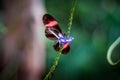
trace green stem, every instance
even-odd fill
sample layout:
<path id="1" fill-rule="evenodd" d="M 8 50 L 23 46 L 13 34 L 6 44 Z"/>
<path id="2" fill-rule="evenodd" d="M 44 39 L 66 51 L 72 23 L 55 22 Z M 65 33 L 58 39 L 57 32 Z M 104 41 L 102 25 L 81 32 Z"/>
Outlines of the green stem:
<path id="1" fill-rule="evenodd" d="M 62 50 L 62 48 L 61 48 L 58 53 L 52 66 L 50 69 L 50 70 L 45 77 L 44 80 L 48 80 L 49 78 L 56 68 L 58 64 L 58 62 L 60 58 Z"/>
<path id="2" fill-rule="evenodd" d="M 59 50 L 54 62 L 52 66 L 47 74 L 44 79 L 44 80 L 48 80 L 51 76 L 51 75 L 55 70 L 58 64 L 61 54 L 63 48 L 61 46 L 60 50 Z M 68 24 L 68 31 L 67 34 L 68 32 L 67 36 L 71 35 L 70 34 L 72 22 L 73 18 L 73 14 L 75 9 L 75 5 L 77 0 L 73 0 L 74 2 L 73 3 L 73 7 L 72 7 L 69 21 L 70 21 Z"/>
<path id="3" fill-rule="evenodd" d="M 75 9 L 75 7 L 77 0 L 73 0 L 73 5 L 71 9 L 69 21 L 68 26 L 67 36 L 71 35 L 70 34 L 72 24 L 73 16 Z"/>
<path id="4" fill-rule="evenodd" d="M 109 48 L 107 54 L 107 58 L 108 62 L 112 65 L 115 65 L 119 63 L 120 62 L 120 58 L 118 61 L 114 62 L 112 61 L 111 57 L 112 53 L 115 48 L 120 42 L 120 37 L 118 37 L 118 38 Z"/>

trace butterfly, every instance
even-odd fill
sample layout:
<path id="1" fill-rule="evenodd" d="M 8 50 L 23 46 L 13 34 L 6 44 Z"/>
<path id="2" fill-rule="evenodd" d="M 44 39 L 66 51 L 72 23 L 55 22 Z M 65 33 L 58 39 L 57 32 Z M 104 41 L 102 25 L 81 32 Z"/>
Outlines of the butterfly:
<path id="1" fill-rule="evenodd" d="M 43 17 L 43 24 L 44 24 L 46 28 L 45 31 L 45 35 L 48 39 L 56 41 L 55 42 L 55 44 L 53 46 L 56 51 L 59 51 L 61 47 L 63 47 L 62 50 L 62 54 L 65 54 L 69 52 L 70 50 L 70 43 L 74 38 L 72 36 L 68 37 L 67 36 L 64 32 L 63 34 L 62 31 L 59 26 L 57 21 L 49 14 L 45 14 Z"/>

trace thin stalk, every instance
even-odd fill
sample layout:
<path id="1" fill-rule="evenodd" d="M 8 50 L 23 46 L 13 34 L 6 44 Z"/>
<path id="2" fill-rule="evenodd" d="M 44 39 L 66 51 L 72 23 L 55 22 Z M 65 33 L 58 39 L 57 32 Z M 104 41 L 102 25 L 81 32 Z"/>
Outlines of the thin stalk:
<path id="1" fill-rule="evenodd" d="M 59 50 L 54 62 L 52 66 L 46 76 L 45 76 L 44 80 L 49 80 L 49 78 L 50 78 L 52 74 L 55 70 L 58 64 L 59 60 L 60 59 L 63 47 L 61 47 L 60 50 Z M 67 36 L 71 35 L 70 34 L 71 28 L 73 17 L 74 12 L 75 8 L 75 7 L 77 0 L 73 0 L 73 5 L 71 11 L 68 25 L 68 29 Z"/>
<path id="2" fill-rule="evenodd" d="M 71 35 L 70 34 L 72 24 L 74 11 L 75 11 L 75 7 L 77 0 L 73 0 L 73 5 L 71 9 L 69 21 L 68 26 L 67 36 Z"/>
<path id="3" fill-rule="evenodd" d="M 50 70 L 45 77 L 44 80 L 48 80 L 51 76 L 51 75 L 55 70 L 57 66 L 61 55 L 62 49 L 62 47 L 57 54 L 57 55 L 53 64 L 51 68 L 50 69 Z"/>
<path id="4" fill-rule="evenodd" d="M 107 54 L 107 58 L 108 62 L 112 65 L 115 65 L 119 63 L 120 62 L 120 58 L 118 61 L 114 62 L 112 61 L 111 56 L 113 51 L 118 44 L 120 44 L 120 37 L 118 37 L 116 41 L 109 47 Z"/>

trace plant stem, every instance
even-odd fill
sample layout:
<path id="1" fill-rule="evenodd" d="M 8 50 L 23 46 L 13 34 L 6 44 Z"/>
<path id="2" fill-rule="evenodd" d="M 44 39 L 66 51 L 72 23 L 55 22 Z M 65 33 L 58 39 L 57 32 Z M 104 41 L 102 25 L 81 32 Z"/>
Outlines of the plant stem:
<path id="1" fill-rule="evenodd" d="M 107 54 L 107 58 L 108 62 L 112 65 L 115 65 L 119 63 L 120 62 L 120 58 L 118 61 L 114 62 L 112 61 L 111 57 L 112 53 L 115 48 L 120 42 L 120 37 L 118 37 L 116 41 L 109 47 Z"/>
<path id="2" fill-rule="evenodd" d="M 73 5 L 71 9 L 69 21 L 68 26 L 67 36 L 71 35 L 70 34 L 72 24 L 74 11 L 75 11 L 75 7 L 77 0 L 73 0 Z"/>
<path id="3" fill-rule="evenodd" d="M 54 62 L 51 68 L 50 69 L 50 70 L 45 77 L 44 80 L 48 80 L 51 76 L 52 74 L 55 70 L 58 64 L 61 54 L 63 47 L 61 47 L 60 50 L 59 50 Z M 67 36 L 71 35 L 70 34 L 72 22 L 73 18 L 73 14 L 75 9 L 75 5 L 77 0 L 73 0 L 73 5 L 71 10 L 70 17 L 68 25 L 68 30 L 67 34 L 68 32 Z"/>
<path id="4" fill-rule="evenodd" d="M 44 80 L 48 80 L 49 78 L 56 68 L 58 64 L 59 58 L 60 60 L 61 53 L 63 48 L 60 48 L 60 50 L 58 52 L 54 62 L 51 68 L 50 69 L 50 70 L 45 77 Z"/>

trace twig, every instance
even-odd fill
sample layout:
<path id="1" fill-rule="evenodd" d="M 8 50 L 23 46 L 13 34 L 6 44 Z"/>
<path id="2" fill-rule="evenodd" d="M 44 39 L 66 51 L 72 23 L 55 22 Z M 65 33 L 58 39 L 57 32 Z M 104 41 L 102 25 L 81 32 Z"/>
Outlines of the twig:
<path id="1" fill-rule="evenodd" d="M 108 62 L 112 65 L 115 65 L 119 63 L 120 62 L 120 58 L 118 61 L 114 62 L 112 61 L 111 57 L 112 53 L 115 48 L 120 42 L 120 37 L 118 37 L 116 41 L 109 47 L 107 54 L 107 58 Z"/>
<path id="2" fill-rule="evenodd" d="M 44 80 L 49 80 L 49 78 L 50 78 L 52 74 L 55 70 L 58 64 L 61 54 L 63 47 L 61 47 L 60 50 L 59 50 L 54 62 L 51 68 L 50 69 L 50 70 L 45 77 Z M 69 21 L 70 21 L 68 24 L 68 31 L 67 34 L 68 32 L 67 36 L 71 35 L 70 34 L 72 22 L 73 18 L 73 14 L 75 9 L 76 1 L 78 0 L 73 0 L 73 6 L 71 10 L 70 17 Z"/>
<path id="3" fill-rule="evenodd" d="M 44 80 L 48 80 L 49 78 L 56 68 L 58 64 L 59 59 L 60 59 L 62 48 L 61 48 L 57 54 L 57 55 L 53 64 L 51 68 L 50 69 L 50 70 L 44 79 Z"/>
<path id="4" fill-rule="evenodd" d="M 71 35 L 70 34 L 72 24 L 74 11 L 75 11 L 75 7 L 77 0 L 73 0 L 73 4 L 70 15 L 68 26 L 67 36 Z"/>

